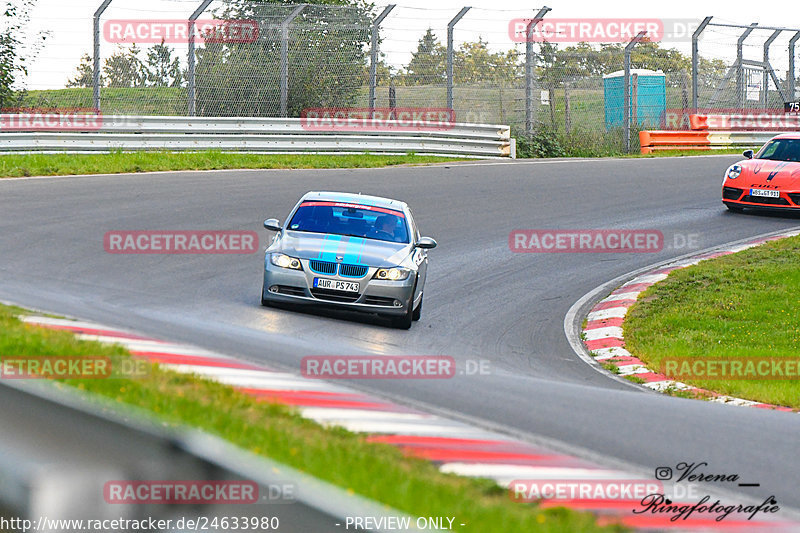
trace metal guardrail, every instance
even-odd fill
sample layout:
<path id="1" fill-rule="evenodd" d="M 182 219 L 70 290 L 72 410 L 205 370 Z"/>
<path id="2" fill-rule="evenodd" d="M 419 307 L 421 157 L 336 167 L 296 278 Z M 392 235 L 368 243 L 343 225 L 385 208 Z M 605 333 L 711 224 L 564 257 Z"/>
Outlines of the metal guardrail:
<path id="1" fill-rule="evenodd" d="M 741 114 L 732 115 L 714 114 L 689 114 L 691 130 L 645 130 L 639 132 L 641 154 L 647 154 L 657 150 L 709 150 L 742 147 L 757 149 L 778 134 L 800 127 L 800 117 L 790 115 L 764 114 L 745 115 Z"/>
<path id="2" fill-rule="evenodd" d="M 50 383 L 43 382 L 18 384 L 0 383 L 0 503 L 0 517 L 27 519 L 38 525 L 40 519 L 102 520 L 111 519 L 148 520 L 172 520 L 172 526 L 159 531 L 180 531 L 186 529 L 177 526 L 177 520 L 220 517 L 277 517 L 280 523 L 279 531 L 288 533 L 341 532 L 348 517 L 402 517 L 406 515 L 351 493 L 281 464 L 245 451 L 209 434 L 193 430 L 167 430 L 131 408 L 123 408 L 108 401 L 92 400 L 67 390 L 58 390 Z M 121 480 L 176 480 L 253 481 L 259 486 L 259 502 L 247 504 L 109 504 L 104 499 L 104 483 Z"/>
<path id="3" fill-rule="evenodd" d="M 304 119 L 219 117 L 115 116 L 98 117 L 97 126 L 82 132 L 79 126 L 20 126 L 18 119 L 13 128 L 0 128 L 0 152 L 88 152 L 160 150 L 172 151 L 219 150 L 240 152 L 311 153 L 414 153 L 421 154 L 486 157 L 515 157 L 515 144 L 508 125 L 456 124 L 440 128 L 409 131 L 392 122 L 387 122 L 387 128 L 362 130 L 348 129 L 323 130 L 307 127 Z M 13 123 L 14 117 L 10 115 L 0 115 L 1 124 Z"/>
<path id="4" fill-rule="evenodd" d="M 780 132 L 761 131 L 757 132 L 747 131 L 670 131 L 648 130 L 639 132 L 641 153 L 646 154 L 656 150 L 709 150 L 741 147 L 757 149 Z"/>

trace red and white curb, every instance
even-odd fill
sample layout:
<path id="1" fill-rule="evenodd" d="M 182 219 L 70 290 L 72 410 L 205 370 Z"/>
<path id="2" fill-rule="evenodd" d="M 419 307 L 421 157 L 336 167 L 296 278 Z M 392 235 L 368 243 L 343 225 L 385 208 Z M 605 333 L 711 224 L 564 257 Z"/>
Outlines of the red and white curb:
<path id="1" fill-rule="evenodd" d="M 800 235 L 800 231 L 790 231 L 784 233 L 754 240 L 674 262 L 637 276 L 615 290 L 608 296 L 596 304 L 587 315 L 587 321 L 582 331 L 582 339 L 587 350 L 600 362 L 612 363 L 617 367 L 619 376 L 634 376 L 642 380 L 641 385 L 657 391 L 685 391 L 709 398 L 711 402 L 786 411 L 794 411 L 790 408 L 767 404 L 719 394 L 692 386 L 669 378 L 664 374 L 651 370 L 646 364 L 626 350 L 622 326 L 626 315 L 629 309 L 647 288 L 667 278 L 670 272 L 695 265 L 702 261 L 731 254 L 761 245 L 767 242 Z"/>
<path id="2" fill-rule="evenodd" d="M 295 407 L 304 416 L 326 426 L 340 426 L 354 432 L 365 434 L 368 441 L 395 446 L 408 455 L 432 461 L 443 472 L 471 477 L 490 478 L 506 489 L 515 480 L 542 482 L 548 480 L 586 482 L 592 480 L 619 482 L 641 480 L 642 476 L 621 470 L 604 468 L 589 461 L 523 442 L 504 435 L 397 404 L 328 382 L 279 371 L 192 346 L 170 343 L 89 322 L 40 316 L 25 316 L 20 319 L 34 326 L 71 331 L 80 339 L 122 345 L 134 356 L 158 363 L 161 367 L 182 373 L 193 374 L 230 385 L 243 392 L 262 399 Z M 669 514 L 637 514 L 630 512 L 635 508 L 642 508 L 640 501 L 610 499 L 540 500 L 541 507 L 562 506 L 595 513 L 601 523 L 620 523 L 639 530 L 706 531 L 716 530 L 759 531 L 800 531 L 800 524 L 786 521 L 731 519 L 718 522 L 711 516 L 693 515 L 688 520 L 672 521 Z"/>

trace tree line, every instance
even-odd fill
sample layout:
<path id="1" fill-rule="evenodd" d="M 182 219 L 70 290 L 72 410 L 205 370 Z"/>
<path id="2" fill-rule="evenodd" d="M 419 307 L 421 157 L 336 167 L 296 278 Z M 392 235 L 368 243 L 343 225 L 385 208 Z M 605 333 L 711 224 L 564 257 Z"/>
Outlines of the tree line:
<path id="1" fill-rule="evenodd" d="M 101 71 L 101 85 L 109 87 L 178 87 L 182 85 L 185 79 L 185 72 L 181 67 L 180 59 L 175 55 L 174 49 L 168 46 L 163 42 L 147 48 L 144 61 L 141 56 L 142 51 L 135 43 L 127 49 L 120 47 L 111 55 L 104 60 Z M 88 53 L 82 56 L 74 77 L 67 82 L 67 87 L 91 87 L 93 83 L 93 59 Z"/>
<path id="2" fill-rule="evenodd" d="M 120 48 L 104 60 L 101 76 L 102 85 L 110 87 L 175 87 L 184 85 L 186 74 L 174 50 L 162 42 L 147 49 L 142 60 L 142 50 L 134 44 L 126 49 Z M 538 49 L 536 65 L 537 78 L 553 84 L 583 78 L 600 76 L 622 68 L 624 47 L 620 44 L 602 44 L 598 46 L 583 43 L 560 49 L 556 45 L 544 42 Z M 462 43 L 454 52 L 454 82 L 459 83 L 476 83 L 487 82 L 499 85 L 510 85 L 519 81 L 524 74 L 524 55 L 516 49 L 494 52 L 489 49 L 489 43 L 481 38 L 476 41 Z M 424 85 L 444 83 L 446 75 L 446 49 L 429 28 L 421 39 L 408 64 L 399 68 L 391 68 L 382 57 L 377 68 L 379 82 L 384 83 L 390 80 L 397 85 Z M 635 68 L 645 68 L 670 73 L 690 72 L 691 58 L 674 49 L 660 48 L 657 43 L 643 42 L 633 49 L 631 60 Z M 84 53 L 74 78 L 67 83 L 67 87 L 89 87 L 92 83 L 92 58 Z M 726 66 L 722 60 L 700 58 L 700 71 L 707 79 L 714 79 L 723 74 Z M 198 55 L 213 55 L 213 51 L 200 49 Z M 366 77 L 368 66 L 365 64 L 358 77 Z"/>

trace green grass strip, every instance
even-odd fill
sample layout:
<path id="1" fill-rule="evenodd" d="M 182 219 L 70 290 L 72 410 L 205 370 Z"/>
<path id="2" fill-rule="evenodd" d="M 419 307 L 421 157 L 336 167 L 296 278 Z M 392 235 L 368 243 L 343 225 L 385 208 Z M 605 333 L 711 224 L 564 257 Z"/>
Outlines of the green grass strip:
<path id="1" fill-rule="evenodd" d="M 259 401 L 228 386 L 150 365 L 152 371 L 136 379 L 90 379 L 61 381 L 57 386 L 68 386 L 148 410 L 169 426 L 189 425 L 219 436 L 249 451 L 269 457 L 356 493 L 416 516 L 455 516 L 457 525 L 464 522 L 469 533 L 524 532 L 580 532 L 623 531 L 619 526 L 599 527 L 592 515 L 559 508 L 540 510 L 535 505 L 515 502 L 491 480 L 473 479 L 442 473 L 429 461 L 407 457 L 392 446 L 367 442 L 363 436 L 338 428 L 325 428 L 314 422 L 303 418 L 294 409 L 281 405 Z M 70 332 L 45 329 L 25 324 L 15 316 L 25 311 L 0 304 L 0 357 L 68 356 L 81 357 L 106 355 L 127 356 L 123 347 L 77 340 Z"/>
<path id="2" fill-rule="evenodd" d="M 797 265 L 800 254 L 800 238 L 793 237 L 772 242 L 734 254 L 702 262 L 694 266 L 672 272 L 667 279 L 647 289 L 628 313 L 624 325 L 626 348 L 653 369 L 660 371 L 664 362 L 678 357 L 678 364 L 700 360 L 746 360 L 750 358 L 790 358 L 800 364 L 800 270 Z M 722 379 L 719 375 L 712 380 L 680 377 L 679 381 L 723 394 L 776 405 L 800 408 L 800 379 Z"/>
<path id="3" fill-rule="evenodd" d="M 375 168 L 396 165 L 438 163 L 463 159 L 410 154 L 390 155 L 361 154 L 339 155 L 295 154 L 264 154 L 230 153 L 215 151 L 195 152 L 117 152 L 97 154 L 18 154 L 0 155 L 0 177 L 14 177 L 127 173 L 157 171 L 210 170 L 223 169 L 312 169 L 335 168 Z"/>

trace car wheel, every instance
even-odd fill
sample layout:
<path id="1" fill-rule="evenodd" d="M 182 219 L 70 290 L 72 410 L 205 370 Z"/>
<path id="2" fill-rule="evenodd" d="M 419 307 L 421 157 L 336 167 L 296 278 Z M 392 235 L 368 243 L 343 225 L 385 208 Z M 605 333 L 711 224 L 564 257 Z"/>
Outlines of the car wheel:
<path id="1" fill-rule="evenodd" d="M 410 329 L 413 319 L 413 312 L 409 309 L 406 313 L 402 315 L 397 317 L 393 317 L 392 322 L 394 327 L 401 329 Z"/>
<path id="2" fill-rule="evenodd" d="M 261 300 L 261 305 L 264 306 L 268 307 L 272 307 L 272 303 L 267 300 L 264 299 L 264 287 L 262 287 Z"/>
<path id="3" fill-rule="evenodd" d="M 419 321 L 421 317 L 422 306 L 423 304 L 424 292 L 421 296 L 420 302 L 416 309 L 414 309 L 412 316 L 413 321 Z"/>
<path id="4" fill-rule="evenodd" d="M 409 299 L 408 307 L 407 312 L 400 316 L 393 317 L 392 322 L 393 326 L 400 329 L 410 329 L 413 321 L 413 303 L 414 295 L 416 291 L 416 280 L 412 289 Z"/>
<path id="5" fill-rule="evenodd" d="M 726 203 L 725 206 L 726 204 L 727 209 L 733 212 L 743 212 L 744 208 L 740 206 L 733 204 Z"/>

